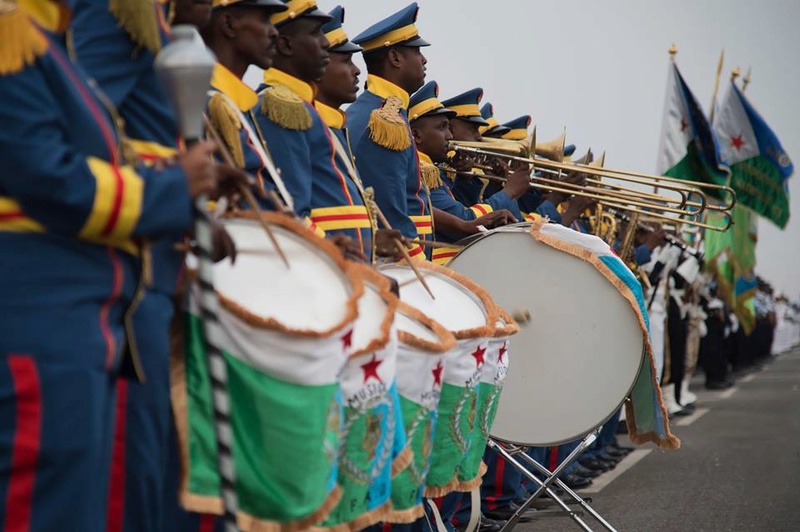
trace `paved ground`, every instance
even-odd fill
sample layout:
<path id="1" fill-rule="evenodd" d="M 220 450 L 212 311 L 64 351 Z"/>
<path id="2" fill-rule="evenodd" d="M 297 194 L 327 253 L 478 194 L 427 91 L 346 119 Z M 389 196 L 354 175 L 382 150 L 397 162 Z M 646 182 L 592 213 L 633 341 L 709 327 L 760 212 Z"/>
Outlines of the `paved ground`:
<path id="1" fill-rule="evenodd" d="M 702 387 L 702 377 L 693 381 L 692 390 L 699 395 L 697 412 L 692 417 L 674 420 L 672 429 L 682 441 L 682 447 L 676 452 L 663 452 L 650 445 L 644 446 L 627 457 L 615 471 L 599 477 L 592 488 L 593 506 L 619 531 L 677 532 L 688 531 L 800 531 L 800 349 L 777 358 L 763 369 L 738 380 L 735 387 L 723 392 L 707 391 Z M 517 526 L 518 532 L 580 530 L 568 517 L 550 517 Z M 587 522 L 596 530 L 603 529 L 587 516 Z"/>

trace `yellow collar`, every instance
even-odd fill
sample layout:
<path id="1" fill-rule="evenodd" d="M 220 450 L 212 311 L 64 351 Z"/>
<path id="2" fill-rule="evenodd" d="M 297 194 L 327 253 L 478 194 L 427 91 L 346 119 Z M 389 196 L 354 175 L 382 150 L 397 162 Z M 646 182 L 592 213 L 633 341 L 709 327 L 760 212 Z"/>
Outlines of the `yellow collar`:
<path id="1" fill-rule="evenodd" d="M 258 102 L 258 97 L 256 93 L 236 76 L 220 63 L 216 63 L 214 67 L 211 82 L 212 87 L 229 97 L 237 106 L 242 111 L 248 111 L 254 107 Z"/>
<path id="2" fill-rule="evenodd" d="M 394 96 L 399 98 L 402 102 L 402 108 L 408 110 L 410 97 L 408 93 L 400 87 L 382 78 L 372 74 L 369 74 L 367 78 L 367 85 L 368 91 L 384 99 Z"/>
<path id="3" fill-rule="evenodd" d="M 427 154 L 423 153 L 424 152 L 417 151 L 421 166 L 425 164 L 432 166 L 435 166 L 432 160 Z"/>
<path id="4" fill-rule="evenodd" d="M 338 109 L 329 106 L 317 100 L 313 103 L 325 124 L 331 128 L 336 129 L 342 129 L 345 124 L 346 117 L 345 113 Z"/>
<path id="5" fill-rule="evenodd" d="M 310 104 L 314 101 L 315 94 L 315 90 L 312 85 L 286 73 L 275 68 L 272 68 L 264 72 L 264 83 L 268 85 L 282 85 L 287 87 L 294 93 L 306 102 Z"/>

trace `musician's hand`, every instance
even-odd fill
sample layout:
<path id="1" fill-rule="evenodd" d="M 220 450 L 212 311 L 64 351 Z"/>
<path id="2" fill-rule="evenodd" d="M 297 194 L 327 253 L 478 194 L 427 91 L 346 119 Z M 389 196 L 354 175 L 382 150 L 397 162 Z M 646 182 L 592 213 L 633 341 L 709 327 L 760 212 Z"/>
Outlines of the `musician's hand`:
<path id="1" fill-rule="evenodd" d="M 491 167 L 491 171 L 493 175 L 500 177 L 507 178 L 511 172 L 510 172 L 509 168 L 509 164 L 505 161 L 499 158 L 492 159 Z"/>
<path id="2" fill-rule="evenodd" d="M 246 187 L 253 191 L 257 195 L 262 198 L 266 198 L 266 194 L 249 175 L 240 169 L 223 163 L 219 163 L 215 165 L 215 174 L 217 185 L 217 191 L 218 197 L 227 197 L 231 199 L 231 203 L 234 204 L 241 193 L 241 188 Z"/>
<path id="3" fill-rule="evenodd" d="M 340 233 L 333 235 L 327 238 L 341 250 L 345 257 L 345 258 L 360 262 L 367 262 L 367 258 L 363 253 L 360 247 L 355 240 L 348 236 Z"/>
<path id="4" fill-rule="evenodd" d="M 519 198 L 529 190 L 531 179 L 529 169 L 521 169 L 511 174 L 505 184 L 504 190 L 513 199 Z"/>
<path id="5" fill-rule="evenodd" d="M 488 229 L 499 227 L 511 223 L 515 223 L 518 221 L 510 211 L 506 210 L 498 210 L 484 215 L 474 220 L 466 222 L 468 229 L 467 234 L 474 234 L 479 231 L 478 227 L 482 226 Z"/>
<path id="6" fill-rule="evenodd" d="M 471 155 L 467 153 L 457 151 L 455 155 L 448 161 L 449 166 L 450 166 L 457 171 L 462 172 L 467 172 L 471 171 L 473 167 L 475 162 L 475 158 Z"/>
<path id="7" fill-rule="evenodd" d="M 666 241 L 666 232 L 662 227 L 658 227 L 646 236 L 644 243 L 651 252 L 658 247 L 663 246 Z"/>
<path id="8" fill-rule="evenodd" d="M 570 172 L 564 177 L 563 182 L 567 184 L 579 186 L 585 186 L 588 178 L 587 174 L 580 172 Z"/>
<path id="9" fill-rule="evenodd" d="M 583 196 L 574 196 L 570 199 L 569 206 L 569 210 L 577 215 L 581 215 L 586 209 L 593 207 L 597 204 L 597 200 L 595 199 Z"/>
<path id="10" fill-rule="evenodd" d="M 189 195 L 193 199 L 205 194 L 211 196 L 216 195 L 215 170 L 216 164 L 212 157 L 216 149 L 216 144 L 211 141 L 203 141 L 195 144 L 178 156 L 178 162 L 183 170 L 185 175 L 189 191 Z"/>
<path id="11" fill-rule="evenodd" d="M 397 245 L 397 239 L 405 246 L 407 243 L 401 232 L 397 230 L 379 229 L 375 234 L 375 252 L 377 256 L 391 258 L 398 260 L 402 255 L 399 251 Z"/>
<path id="12" fill-rule="evenodd" d="M 235 244 L 232 238 L 223 226 L 216 220 L 211 220 L 212 244 L 212 261 L 219 262 L 226 258 L 230 257 L 231 263 L 235 263 L 237 252 Z"/>

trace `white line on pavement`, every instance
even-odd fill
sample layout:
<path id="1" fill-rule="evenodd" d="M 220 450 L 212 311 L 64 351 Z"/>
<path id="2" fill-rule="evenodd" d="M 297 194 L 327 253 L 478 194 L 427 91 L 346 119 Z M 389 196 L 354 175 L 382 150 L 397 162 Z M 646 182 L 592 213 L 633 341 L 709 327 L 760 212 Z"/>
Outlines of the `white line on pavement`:
<path id="1" fill-rule="evenodd" d="M 731 397 L 732 395 L 738 391 L 738 387 L 732 387 L 720 393 L 718 397 L 721 399 L 727 399 Z"/>
<path id="2" fill-rule="evenodd" d="M 643 458 L 652 452 L 652 449 L 637 449 L 632 452 L 619 463 L 616 468 L 603 474 L 595 479 L 592 485 L 585 489 L 581 489 L 579 494 L 589 494 L 598 493 L 607 486 L 614 480 L 631 468 Z"/>
<path id="3" fill-rule="evenodd" d="M 692 415 L 681 418 L 675 422 L 671 423 L 672 425 L 684 427 L 692 424 L 698 419 L 710 411 L 710 408 L 696 408 L 695 412 Z"/>

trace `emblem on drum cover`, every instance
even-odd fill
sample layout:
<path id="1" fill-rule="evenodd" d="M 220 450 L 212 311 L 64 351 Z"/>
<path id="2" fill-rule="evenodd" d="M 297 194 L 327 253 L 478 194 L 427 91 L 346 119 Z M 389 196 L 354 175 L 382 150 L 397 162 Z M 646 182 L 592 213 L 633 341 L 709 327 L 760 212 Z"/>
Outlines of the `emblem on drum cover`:
<path id="1" fill-rule="evenodd" d="M 368 484 L 372 482 L 379 476 L 391 459 L 392 448 L 397 421 L 392 402 L 388 396 L 376 398 L 357 410 L 349 409 L 342 438 L 345 442 L 353 440 L 350 445 L 343 445 L 339 452 L 339 464 L 344 474 L 353 481 L 360 484 Z M 358 444 L 363 454 L 352 447 Z M 359 439 L 358 431 L 363 431 Z"/>

